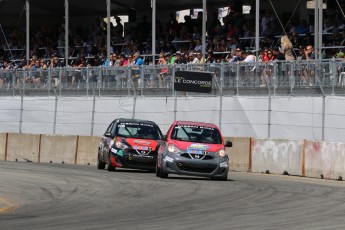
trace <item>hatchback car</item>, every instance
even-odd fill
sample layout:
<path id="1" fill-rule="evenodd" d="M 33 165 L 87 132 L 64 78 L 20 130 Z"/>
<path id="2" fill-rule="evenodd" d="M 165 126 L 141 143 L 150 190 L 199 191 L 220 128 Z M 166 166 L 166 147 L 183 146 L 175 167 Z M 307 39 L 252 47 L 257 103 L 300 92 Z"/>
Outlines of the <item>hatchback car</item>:
<path id="1" fill-rule="evenodd" d="M 113 121 L 109 126 L 103 136 L 99 144 L 97 162 L 97 169 L 103 169 L 107 166 L 108 171 L 114 171 L 116 167 L 118 167 L 151 170 L 155 170 L 155 168 L 157 157 L 157 151 L 163 136 L 161 131 L 157 124 L 152 121 L 120 118 Z"/>
<path id="2" fill-rule="evenodd" d="M 223 138 L 219 129 L 215 124 L 185 121 L 175 121 L 170 127 L 165 138 L 158 151 L 158 157 L 156 167 L 156 176 L 159 177 L 164 178 L 168 177 L 168 174 L 176 174 L 198 176 L 221 180 L 227 180 L 229 168 L 229 159 L 225 151 L 225 147 L 232 147 L 232 142 L 224 142 Z"/>

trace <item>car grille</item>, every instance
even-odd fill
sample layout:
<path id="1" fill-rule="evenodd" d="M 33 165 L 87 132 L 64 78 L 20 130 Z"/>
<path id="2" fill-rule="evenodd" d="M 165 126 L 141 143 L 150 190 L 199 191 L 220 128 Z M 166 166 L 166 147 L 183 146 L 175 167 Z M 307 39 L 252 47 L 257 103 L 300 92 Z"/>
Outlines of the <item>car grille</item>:
<path id="1" fill-rule="evenodd" d="M 202 173 L 211 173 L 218 167 L 215 165 L 198 165 L 198 166 L 190 164 L 183 163 L 179 162 L 181 163 L 177 163 L 178 168 L 183 171 L 193 172 Z"/>
<path id="2" fill-rule="evenodd" d="M 157 155 L 157 152 L 156 151 L 146 150 L 139 150 L 132 149 L 128 150 L 128 152 L 129 154 L 138 155 L 155 156 Z"/>
<path id="3" fill-rule="evenodd" d="M 210 155 L 205 155 L 195 154 L 187 153 L 183 153 L 179 155 L 182 157 L 188 158 L 190 159 L 205 160 L 210 160 L 214 158 Z"/>

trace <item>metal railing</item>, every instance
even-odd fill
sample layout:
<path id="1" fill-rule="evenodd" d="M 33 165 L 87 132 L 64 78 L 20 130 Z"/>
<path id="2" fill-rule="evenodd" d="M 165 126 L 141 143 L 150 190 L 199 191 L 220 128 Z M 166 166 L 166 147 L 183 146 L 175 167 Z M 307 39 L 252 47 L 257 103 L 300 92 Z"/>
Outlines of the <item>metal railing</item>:
<path id="1" fill-rule="evenodd" d="M 303 60 L 289 61 L 257 62 L 247 63 L 242 62 L 232 63 L 187 64 L 177 65 L 145 65 L 137 67 L 132 66 L 120 67 L 91 67 L 79 68 L 65 67 L 41 69 L 28 69 L 0 70 L 0 94 L 20 95 L 24 93 L 47 95 L 53 94 L 61 96 L 65 94 L 92 95 L 101 95 L 105 93 L 109 95 L 128 95 L 136 93 L 145 94 L 168 94 L 173 95 L 174 77 L 175 71 L 181 70 L 190 71 L 208 71 L 214 73 L 213 86 L 213 93 L 217 95 L 226 94 L 244 94 L 263 91 L 273 94 L 311 93 L 306 89 L 313 89 L 318 93 L 332 95 L 342 95 L 345 81 L 345 62 L 338 59 L 326 59 L 328 60 L 308 61 Z"/>

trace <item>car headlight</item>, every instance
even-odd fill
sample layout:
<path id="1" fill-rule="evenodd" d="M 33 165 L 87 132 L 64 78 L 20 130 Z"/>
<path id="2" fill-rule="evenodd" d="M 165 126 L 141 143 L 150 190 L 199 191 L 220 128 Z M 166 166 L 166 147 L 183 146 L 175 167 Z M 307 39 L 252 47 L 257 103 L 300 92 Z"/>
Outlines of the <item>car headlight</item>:
<path id="1" fill-rule="evenodd" d="M 225 157 L 227 155 L 224 149 L 220 149 L 216 154 L 216 157 Z"/>
<path id="2" fill-rule="evenodd" d="M 168 151 L 172 153 L 178 153 L 181 151 L 173 144 L 169 144 L 168 147 Z"/>
<path id="3" fill-rule="evenodd" d="M 116 143 L 115 144 L 118 149 L 127 149 L 128 147 L 128 146 L 120 141 L 116 141 Z"/>

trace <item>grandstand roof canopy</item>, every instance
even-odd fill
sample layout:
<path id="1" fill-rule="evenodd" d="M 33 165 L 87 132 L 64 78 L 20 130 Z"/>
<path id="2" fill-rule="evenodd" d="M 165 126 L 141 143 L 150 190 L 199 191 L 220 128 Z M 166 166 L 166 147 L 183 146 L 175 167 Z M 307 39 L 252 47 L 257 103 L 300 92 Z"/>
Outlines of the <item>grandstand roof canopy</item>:
<path id="1" fill-rule="evenodd" d="M 106 0 L 69 0 L 70 15 L 76 17 L 80 16 L 101 15 L 106 13 Z M 50 16 L 59 16 L 64 15 L 64 4 L 65 0 L 29 0 L 30 4 L 30 11 L 31 15 Z M 141 12 L 151 10 L 151 0 L 111 0 L 111 10 L 112 14 L 127 14 L 128 10 L 131 9 Z M 170 1 L 164 0 L 156 0 L 157 10 L 167 10 L 171 9 L 178 10 L 193 8 L 202 8 L 202 0 L 174 0 Z M 26 0 L 0 0 L 0 15 L 4 16 L 13 17 L 16 15 L 20 15 L 24 8 Z M 230 0 L 207 0 L 207 5 L 211 4 L 214 6 L 225 6 L 229 4 Z"/>

